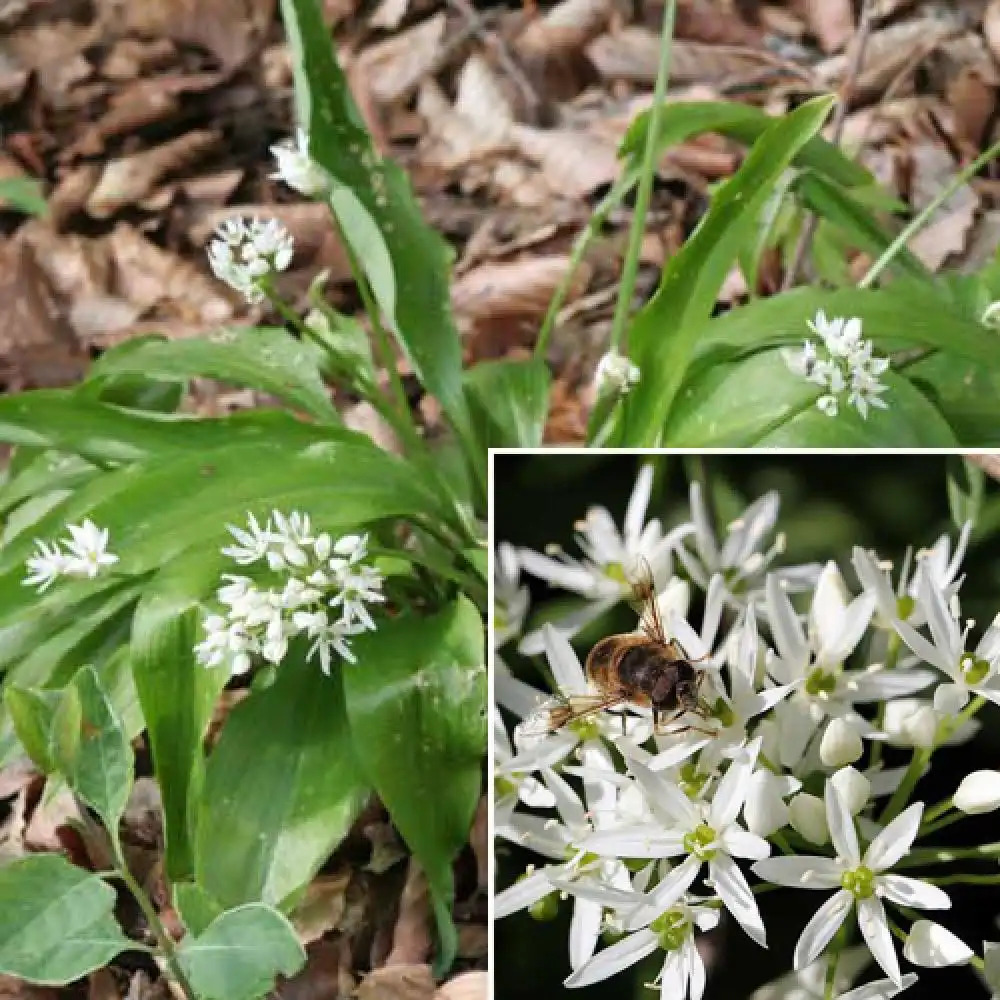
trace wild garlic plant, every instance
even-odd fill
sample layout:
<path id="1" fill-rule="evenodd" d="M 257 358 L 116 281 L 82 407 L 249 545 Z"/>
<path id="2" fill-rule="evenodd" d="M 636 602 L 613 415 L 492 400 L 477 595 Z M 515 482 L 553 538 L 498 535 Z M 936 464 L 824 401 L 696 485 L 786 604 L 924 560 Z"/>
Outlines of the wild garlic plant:
<path id="1" fill-rule="evenodd" d="M 949 885 L 963 882 L 999 884 L 1000 843 L 959 850 L 934 846 L 937 830 L 1000 807 L 1000 770 L 981 769 L 955 779 L 952 795 L 937 803 L 924 800 L 924 779 L 940 748 L 972 738 L 983 710 L 1000 704 L 1000 621 L 977 623 L 962 618 L 963 563 L 971 525 L 908 553 L 900 570 L 863 546 L 836 553 L 839 563 L 787 565 L 770 537 L 781 521 L 778 495 L 762 496 L 718 536 L 701 486 L 692 487 L 687 518 L 668 530 L 647 516 L 652 467 L 642 468 L 621 529 L 608 510 L 594 507 L 577 527 L 583 561 L 562 553 L 546 556 L 500 542 L 495 622 L 494 778 L 498 851 L 508 843 L 535 853 L 537 861 L 496 895 L 496 919 L 523 911 L 542 921 L 572 906 L 565 980 L 568 989 L 599 983 L 639 963 L 657 970 L 649 985 L 665 1000 L 702 1000 L 709 976 L 697 941 L 727 920 L 763 949 L 769 946 L 768 904 L 781 893 L 809 892 L 816 905 L 800 929 L 787 976 L 760 989 L 756 997 L 873 1000 L 894 996 L 939 966 L 971 964 L 998 990 L 996 944 L 963 941 L 948 927 Z M 642 564 L 654 564 L 659 615 L 666 633 L 701 674 L 698 707 L 654 728 L 649 709 L 623 695 L 594 711 L 594 684 L 569 640 L 582 619 L 627 598 L 616 587 Z M 532 576 L 583 597 L 583 612 L 518 636 L 517 623 L 533 620 L 525 583 Z M 505 666 L 505 651 L 519 644 L 551 682 L 546 691 Z M 889 753 L 908 755 L 899 766 L 885 766 Z"/>

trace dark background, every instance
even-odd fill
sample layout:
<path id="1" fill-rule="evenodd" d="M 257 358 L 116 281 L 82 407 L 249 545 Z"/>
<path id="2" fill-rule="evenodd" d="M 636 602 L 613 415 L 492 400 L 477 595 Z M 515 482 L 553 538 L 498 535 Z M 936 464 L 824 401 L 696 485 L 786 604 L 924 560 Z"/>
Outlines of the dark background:
<path id="1" fill-rule="evenodd" d="M 898 561 L 908 545 L 927 546 L 946 530 L 956 537 L 946 489 L 946 473 L 963 476 L 961 462 L 954 457 L 931 455 L 740 455 L 656 456 L 657 476 L 648 516 L 659 516 L 666 528 L 682 519 L 687 509 L 687 486 L 693 476 L 708 482 L 721 526 L 731 521 L 750 500 L 773 488 L 783 496 L 778 528 L 787 533 L 785 564 L 838 557 L 848 586 L 857 590 L 857 580 L 847 559 L 855 543 Z M 496 455 L 494 459 L 494 539 L 540 550 L 555 541 L 576 557 L 572 524 L 593 504 L 606 505 L 620 524 L 642 457 L 588 453 L 581 455 Z M 568 972 L 567 945 L 571 903 L 565 902 L 553 923 L 539 923 L 523 912 L 497 922 L 495 933 L 495 995 L 498 1000 L 545 998 L 564 993 L 585 1000 L 622 1000 L 656 995 L 642 986 L 657 974 L 663 953 L 611 980 L 582 990 L 564 991 L 561 984 Z M 709 938 L 707 1000 L 744 1000 L 759 986 L 790 970 L 792 949 L 801 930 L 825 894 L 785 890 L 758 898 L 771 946 L 763 951 L 728 918 Z M 1000 607 L 1000 492 L 989 479 L 964 567 L 968 579 L 962 590 L 963 616 L 976 618 L 975 640 Z M 928 805 L 952 793 L 963 776 L 971 770 L 1000 767 L 1000 711 L 990 706 L 978 714 L 984 728 L 969 745 L 937 751 L 932 769 L 916 792 Z M 999 939 L 1000 886 L 948 886 L 953 910 L 935 916 L 981 955 L 983 939 Z M 951 989 L 971 998 L 987 994 L 971 967 L 920 971 L 920 982 L 903 994 L 908 1000 L 939 998 Z M 1000 840 L 1000 812 L 961 821 L 923 843 L 956 846 Z M 502 840 L 497 843 L 498 888 L 504 888 L 537 857 Z M 532 624 L 567 598 L 526 575 L 532 594 Z M 577 650 L 584 654 L 596 637 L 630 625 L 627 606 L 580 635 Z M 511 642 L 502 653 L 513 670 L 537 685 L 542 683 L 533 664 L 517 655 Z M 947 871 L 996 872 L 995 865 L 951 865 Z M 887 765 L 905 764 L 909 752 L 888 750 Z M 896 942 L 904 972 L 909 969 Z"/>

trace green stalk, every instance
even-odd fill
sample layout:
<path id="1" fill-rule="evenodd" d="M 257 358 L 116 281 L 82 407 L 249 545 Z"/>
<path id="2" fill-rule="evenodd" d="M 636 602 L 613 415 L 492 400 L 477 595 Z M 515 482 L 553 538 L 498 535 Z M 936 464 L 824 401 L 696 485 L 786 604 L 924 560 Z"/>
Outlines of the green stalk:
<path id="1" fill-rule="evenodd" d="M 904 776 L 879 819 L 881 825 L 887 825 L 901 813 L 909 801 L 910 796 L 925 771 L 933 753 L 934 747 L 928 748 L 915 748 Z"/>
<path id="2" fill-rule="evenodd" d="M 640 253 L 651 196 L 663 109 L 671 67 L 674 26 L 676 17 L 677 0 L 665 0 L 659 62 L 649 125 L 640 172 L 636 201 L 612 328 L 609 350 L 618 351 L 623 339 L 637 279 Z"/>
<path id="3" fill-rule="evenodd" d="M 175 945 L 159 917 L 148 896 L 131 873 L 126 862 L 117 830 L 109 830 L 111 845 L 117 874 L 125 884 L 135 899 L 143 913 L 161 951 L 172 976 L 188 1000 L 199 1000 L 197 994 L 180 965 Z"/>
<path id="4" fill-rule="evenodd" d="M 939 886 L 955 884 L 986 885 L 1000 885 L 1000 874 L 989 875 L 985 874 L 957 874 L 939 877 L 923 876 L 924 880 Z"/>
<path id="5" fill-rule="evenodd" d="M 985 861 L 997 861 L 1000 857 L 1000 841 L 973 848 L 919 848 L 912 850 L 897 864 L 896 868 L 904 868 L 921 867 L 934 864 L 947 864 L 962 860 Z"/>
<path id="6" fill-rule="evenodd" d="M 630 170 L 621 175 L 593 212 L 585 228 L 575 240 L 568 266 L 551 299 L 536 342 L 534 353 L 536 359 L 544 360 L 551 334 L 569 291 L 574 276 L 586 252 L 599 233 L 611 211 L 621 203 L 639 178 L 634 171 Z"/>
<path id="7" fill-rule="evenodd" d="M 997 142 L 953 178 L 925 208 L 906 226 L 872 266 L 859 284 L 859 288 L 866 289 L 872 286 L 898 254 L 908 243 L 929 221 L 934 215 L 956 192 L 985 166 L 1000 154 L 1000 142 Z"/>
<path id="8" fill-rule="evenodd" d="M 824 1000 L 834 1000 L 837 967 L 841 953 L 846 943 L 847 931 L 846 921 L 841 926 L 836 935 L 833 943 L 829 951 L 824 990 Z"/>

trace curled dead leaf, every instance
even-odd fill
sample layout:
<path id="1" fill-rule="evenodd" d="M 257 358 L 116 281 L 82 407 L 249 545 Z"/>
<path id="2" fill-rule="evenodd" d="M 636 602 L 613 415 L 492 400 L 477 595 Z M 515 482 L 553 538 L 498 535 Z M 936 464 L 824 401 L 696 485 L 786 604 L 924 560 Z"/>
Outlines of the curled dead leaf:
<path id="1" fill-rule="evenodd" d="M 385 961 L 386 966 L 419 964 L 426 961 L 431 949 L 430 927 L 433 920 L 430 905 L 428 883 L 420 864 L 411 858 L 408 866 L 406 879 L 399 903 L 399 911 L 393 932 L 391 950 Z"/>
<path id="2" fill-rule="evenodd" d="M 432 1000 L 435 993 L 435 984 L 429 965 L 394 965 L 373 970 L 360 983 L 355 994 L 357 1000 Z"/>
<path id="3" fill-rule="evenodd" d="M 542 167 L 545 181 L 553 193 L 572 200 L 583 198 L 613 181 L 621 171 L 621 164 L 617 157 L 615 144 L 595 133 L 572 129 L 539 129 L 528 125 L 514 124 L 510 130 L 511 142 L 520 153 Z"/>
<path id="4" fill-rule="evenodd" d="M 823 52 L 830 53 L 838 51 L 844 47 L 855 31 L 854 9 L 851 0 L 807 0 L 805 6 L 809 25 L 818 40 Z"/>
<path id="5" fill-rule="evenodd" d="M 362 71 L 372 97 L 380 103 L 387 104 L 404 97 L 429 73 L 440 53 L 446 24 L 445 12 L 439 13 L 366 49 L 357 59 L 358 68 Z"/>
<path id="6" fill-rule="evenodd" d="M 487 972 L 477 970 L 462 974 L 441 985 L 434 994 L 434 1000 L 488 1000 L 489 983 Z"/>

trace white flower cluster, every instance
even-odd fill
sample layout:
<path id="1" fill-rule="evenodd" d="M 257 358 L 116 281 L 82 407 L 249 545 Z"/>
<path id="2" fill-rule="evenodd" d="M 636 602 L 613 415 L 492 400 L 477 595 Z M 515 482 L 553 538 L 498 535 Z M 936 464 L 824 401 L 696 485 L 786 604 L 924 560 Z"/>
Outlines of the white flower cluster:
<path id="1" fill-rule="evenodd" d="M 820 346 L 807 339 L 802 349 L 782 351 L 787 366 L 795 374 L 826 389 L 816 405 L 826 416 L 835 417 L 839 411 L 841 397 L 847 392 L 847 404 L 854 407 L 865 420 L 870 407 L 888 409 L 888 404 L 880 396 L 889 388 L 878 379 L 889 367 L 890 360 L 873 355 L 873 344 L 862 337 L 862 321 L 858 318 L 828 318 L 821 309 L 808 327 L 820 338 Z"/>
<path id="2" fill-rule="evenodd" d="M 294 190 L 308 197 L 321 197 L 329 192 L 331 187 L 330 178 L 326 171 L 313 160 L 309 153 L 309 136 L 303 129 L 299 128 L 294 140 L 290 139 L 269 147 L 277 162 L 277 171 L 270 176 L 282 181 Z"/>
<path id="3" fill-rule="evenodd" d="M 263 527 L 251 513 L 247 529 L 228 526 L 237 544 L 221 550 L 239 566 L 258 566 L 266 581 L 239 574 L 225 574 L 215 597 L 227 612 L 206 615 L 202 624 L 205 637 L 194 649 L 198 662 L 211 669 L 225 664 L 233 675 L 249 671 L 256 657 L 277 665 L 285 658 L 291 639 L 303 635 L 311 642 L 307 656 L 318 659 L 324 673 L 329 673 L 333 655 L 355 663 L 349 644 L 350 637 L 377 627 L 366 605 L 383 602 L 381 573 L 367 562 L 367 535 L 345 535 L 338 539 L 314 530 L 307 514 L 274 512 Z"/>
<path id="4" fill-rule="evenodd" d="M 635 555 L 657 563 L 662 625 L 697 671 L 697 705 L 655 725 L 648 692 L 621 685 L 609 696 L 606 678 L 587 676 L 561 625 L 545 625 L 538 635 L 556 691 L 538 691 L 495 658 L 494 779 L 496 835 L 546 859 L 496 895 L 496 919 L 527 909 L 536 919 L 550 918 L 567 899 L 573 906 L 566 987 L 583 987 L 608 978 L 658 952 L 661 972 L 651 986 L 666 1000 L 701 999 L 708 974 L 695 941 L 728 914 L 755 943 L 768 946 L 758 893 L 779 886 L 828 894 L 799 935 L 789 976 L 760 990 L 759 1000 L 800 997 L 878 1000 L 894 996 L 918 978 L 902 971 L 894 936 L 903 941 L 902 956 L 918 968 L 971 963 L 982 969 L 985 962 L 940 923 L 915 917 L 915 911 L 946 911 L 952 902 L 933 877 L 912 878 L 915 866 L 1000 858 L 997 843 L 965 854 L 927 846 L 925 837 L 965 816 L 1000 808 L 1000 772 L 982 770 L 966 776 L 950 798 L 929 807 L 912 797 L 937 747 L 967 740 L 979 726 L 975 716 L 988 702 L 1000 705 L 1000 617 L 970 644 L 971 623 L 960 621 L 959 592 L 968 525 L 954 546 L 948 535 L 907 561 L 894 582 L 892 565 L 858 547 L 850 557 L 859 584 L 853 591 L 834 561 L 820 567 L 776 567 L 777 549 L 761 550 L 778 517 L 777 497 L 755 503 L 718 543 L 695 489 L 688 530 L 664 533 L 645 522 L 649 473 L 643 469 L 621 534 L 607 512 L 592 514 L 582 532 L 585 563 L 518 551 L 519 565 L 606 608 L 623 597 L 616 568 Z M 700 622 L 691 621 L 671 568 L 674 562 L 702 595 Z M 519 592 L 511 548 L 505 549 L 503 569 L 507 593 Z M 909 766 L 885 766 L 887 745 L 911 754 Z M 881 978 L 850 988 L 873 959 Z M 509 618 L 494 642 L 511 638 Z M 808 591 L 793 605 L 789 589 Z"/>
<path id="5" fill-rule="evenodd" d="M 277 219 L 260 220 L 235 217 L 227 220 L 219 226 L 208 250 L 209 263 L 215 276 L 243 295 L 250 304 L 258 304 L 266 298 L 261 280 L 288 268 L 294 252 L 293 239 L 283 224 Z"/>
<path id="6" fill-rule="evenodd" d="M 61 577 L 94 579 L 104 568 L 118 563 L 118 556 L 108 551 L 109 529 L 100 529 L 88 518 L 78 525 L 67 525 L 68 537 L 49 543 L 35 539 L 36 551 L 26 562 L 27 575 L 23 581 L 23 585 L 37 587 L 39 593 L 43 592 Z"/>

